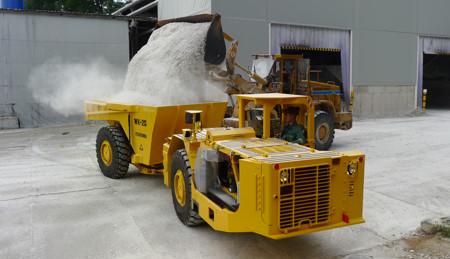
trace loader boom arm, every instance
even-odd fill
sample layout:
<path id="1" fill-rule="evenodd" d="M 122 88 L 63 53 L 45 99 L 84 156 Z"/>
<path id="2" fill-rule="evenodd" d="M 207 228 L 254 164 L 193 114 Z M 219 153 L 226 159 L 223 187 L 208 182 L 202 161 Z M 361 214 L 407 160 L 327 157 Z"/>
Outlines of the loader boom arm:
<path id="1" fill-rule="evenodd" d="M 237 49 L 238 45 L 238 41 L 233 38 L 229 35 L 227 33 L 223 32 L 224 39 L 225 39 L 231 43 L 231 44 L 228 51 L 227 52 L 226 59 L 226 63 L 228 75 L 233 76 L 234 74 L 235 66 L 236 66 L 241 69 L 248 74 L 249 77 L 253 79 L 257 82 L 263 85 L 267 85 L 267 81 L 254 72 L 250 71 L 235 61 L 236 57 Z"/>

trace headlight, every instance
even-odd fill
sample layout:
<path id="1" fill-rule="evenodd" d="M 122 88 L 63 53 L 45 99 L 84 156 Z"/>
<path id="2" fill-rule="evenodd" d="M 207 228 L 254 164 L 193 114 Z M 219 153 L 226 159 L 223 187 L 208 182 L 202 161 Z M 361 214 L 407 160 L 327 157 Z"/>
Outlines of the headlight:
<path id="1" fill-rule="evenodd" d="M 357 162 L 353 162 L 349 164 L 348 167 L 348 172 L 347 170 L 348 175 L 352 176 L 356 174 L 358 169 L 358 164 Z"/>
<path id="2" fill-rule="evenodd" d="M 280 180 L 281 184 L 286 184 L 290 182 L 290 175 L 289 171 L 285 170 L 281 172 L 280 175 Z"/>

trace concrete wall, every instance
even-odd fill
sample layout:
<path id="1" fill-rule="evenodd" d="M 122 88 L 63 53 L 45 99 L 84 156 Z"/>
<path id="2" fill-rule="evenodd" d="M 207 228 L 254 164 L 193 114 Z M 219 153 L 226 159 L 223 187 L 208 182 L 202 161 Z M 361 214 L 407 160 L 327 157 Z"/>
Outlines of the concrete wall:
<path id="1" fill-rule="evenodd" d="M 340 1 L 326 0 L 306 1 L 284 0 L 248 0 L 243 2 L 236 0 L 223 1 L 219 0 L 212 0 L 212 13 L 222 13 L 224 30 L 231 33 L 240 43 L 238 54 L 238 61 L 247 67 L 251 61 L 251 54 L 262 53 L 268 53 L 270 40 L 263 28 L 269 31 L 270 23 L 289 24 L 331 28 L 347 29 L 352 31 L 352 78 L 351 83 L 355 93 L 354 115 L 360 117 L 375 117 L 408 113 L 416 107 L 418 64 L 418 39 L 419 35 L 450 37 L 450 16 L 446 14 L 450 8 L 450 1 L 442 0 L 344 0 Z"/>
<path id="2" fill-rule="evenodd" d="M 67 16 L 50 16 L 27 13 L 15 13 L 0 10 L 0 116 L 10 116 L 15 112 L 19 118 L 21 127 L 37 126 L 51 124 L 77 123 L 83 120 L 82 116 L 63 117 L 46 107 L 39 104 L 32 98 L 30 90 L 26 86 L 29 73 L 33 67 L 38 66 L 46 61 L 55 57 L 60 57 L 64 60 L 87 57 L 104 57 L 109 63 L 126 68 L 128 64 L 128 21 L 103 18 L 71 17 Z"/>
<path id="3" fill-rule="evenodd" d="M 354 88 L 355 95 L 354 102 L 354 115 L 359 118 L 376 117 L 394 116 L 412 111 L 415 107 L 415 89 L 416 89 L 415 85 L 382 85 L 376 86 L 372 85 L 368 86 L 362 86 L 356 85 Z"/>
<path id="4" fill-rule="evenodd" d="M 19 121 L 17 116 L 8 116 L 6 117 L 0 117 L 0 129 L 14 129 L 19 128 Z"/>

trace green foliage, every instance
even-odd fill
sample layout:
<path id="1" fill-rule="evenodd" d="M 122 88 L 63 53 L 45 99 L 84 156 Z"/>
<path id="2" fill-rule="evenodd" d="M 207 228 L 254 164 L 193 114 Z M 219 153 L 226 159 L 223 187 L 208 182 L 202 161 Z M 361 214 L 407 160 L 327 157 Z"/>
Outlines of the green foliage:
<path id="1" fill-rule="evenodd" d="M 450 228 L 445 226 L 439 225 L 438 227 L 437 225 L 437 229 L 441 234 L 441 235 L 445 237 L 450 238 Z"/>
<path id="2" fill-rule="evenodd" d="M 62 9 L 60 1 L 56 0 L 29 0 L 28 5 L 28 9 L 33 10 L 44 10 L 55 11 L 59 11 Z"/>
<path id="3" fill-rule="evenodd" d="M 120 2 L 113 0 L 29 0 L 28 6 L 30 10 L 44 10 L 53 11 L 74 12 L 89 13 L 106 14 L 110 14 L 115 11 L 122 7 L 131 1 L 124 2 Z"/>

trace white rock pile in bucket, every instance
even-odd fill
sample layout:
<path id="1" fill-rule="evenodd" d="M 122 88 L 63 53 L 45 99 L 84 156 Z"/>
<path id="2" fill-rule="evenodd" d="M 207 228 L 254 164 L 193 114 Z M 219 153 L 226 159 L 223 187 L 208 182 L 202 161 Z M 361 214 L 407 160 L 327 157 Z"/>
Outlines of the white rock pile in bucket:
<path id="1" fill-rule="evenodd" d="M 206 36 L 210 23 L 170 23 L 154 31 L 147 44 L 134 56 L 129 65 L 124 85 L 124 90 L 111 99 L 112 102 L 120 102 L 149 105 L 154 106 L 163 106 L 194 103 L 209 101 L 222 101 L 226 100 L 226 95 L 223 91 L 222 87 L 207 80 L 207 71 L 203 60 Z"/>

